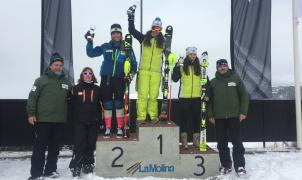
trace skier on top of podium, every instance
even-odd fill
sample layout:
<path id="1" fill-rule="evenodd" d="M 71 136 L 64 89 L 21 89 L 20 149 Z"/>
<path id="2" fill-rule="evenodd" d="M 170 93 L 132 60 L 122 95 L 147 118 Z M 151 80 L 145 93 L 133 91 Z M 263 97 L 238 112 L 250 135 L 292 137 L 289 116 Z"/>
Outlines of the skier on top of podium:
<path id="1" fill-rule="evenodd" d="M 194 147 L 199 148 L 200 138 L 201 116 L 201 86 L 200 86 L 202 78 L 201 77 L 201 72 L 200 61 L 197 55 L 197 47 L 187 47 L 186 50 L 186 56 L 182 63 L 181 58 L 174 67 L 172 75 L 172 79 L 174 82 L 181 81 L 179 92 L 179 99 L 180 109 L 179 107 L 181 123 L 180 124 L 180 133 L 182 145 L 183 149 L 188 149 L 187 137 L 189 132 L 193 132 L 193 143 Z M 208 101 L 210 93 L 209 82 L 205 85 L 207 86 L 206 91 L 205 100 Z M 192 118 L 188 118 L 188 114 L 192 114 Z"/>
<path id="2" fill-rule="evenodd" d="M 151 29 L 145 35 L 135 29 L 134 21 L 135 9 L 135 5 L 129 8 L 127 12 L 129 25 L 128 29 L 130 34 L 134 36 L 139 42 L 142 46 L 142 53 L 137 80 L 137 91 L 138 95 L 137 100 L 137 119 L 138 125 L 145 124 L 147 114 L 149 114 L 152 123 L 157 123 L 159 119 L 158 116 L 158 104 L 157 100 L 159 93 L 159 89 L 161 81 L 162 73 L 161 75 L 162 63 L 162 57 L 164 52 L 165 46 L 165 40 L 164 36 L 162 32 L 162 22 L 159 17 L 155 18 L 151 25 Z M 169 61 L 173 61 L 173 57 L 175 59 L 176 55 L 170 52 Z"/>
<path id="3" fill-rule="evenodd" d="M 111 123 L 113 104 L 116 110 L 117 128 L 117 137 L 122 139 L 123 133 L 122 128 L 124 121 L 124 116 L 123 101 L 125 89 L 125 81 L 131 81 L 136 72 L 137 68 L 137 64 L 135 56 L 133 51 L 130 61 L 131 67 L 131 71 L 127 77 L 124 76 L 124 63 L 126 59 L 122 34 L 122 27 L 118 24 L 113 24 L 111 27 L 111 39 L 109 43 L 105 43 L 100 46 L 93 47 L 93 42 L 94 34 L 91 34 L 89 30 L 84 37 L 87 39 L 86 53 L 90 58 L 97 57 L 103 55 L 104 59 L 102 64 L 100 73 L 101 77 L 101 81 L 100 85 L 102 93 L 102 99 L 104 107 L 104 115 L 106 127 L 106 131 L 103 138 L 109 138 L 111 130 Z"/>

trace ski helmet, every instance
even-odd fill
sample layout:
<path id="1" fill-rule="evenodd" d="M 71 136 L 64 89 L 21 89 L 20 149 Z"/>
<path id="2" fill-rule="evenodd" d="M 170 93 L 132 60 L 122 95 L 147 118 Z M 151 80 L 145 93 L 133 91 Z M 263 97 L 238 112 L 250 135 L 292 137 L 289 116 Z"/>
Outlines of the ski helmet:
<path id="1" fill-rule="evenodd" d="M 162 22 L 160 18 L 158 17 L 156 17 L 154 21 L 153 20 L 151 28 L 155 26 L 156 27 L 160 27 L 162 30 Z"/>
<path id="2" fill-rule="evenodd" d="M 120 25 L 120 24 L 115 23 L 117 24 L 112 24 L 111 27 L 111 33 L 116 32 L 120 32 L 122 35 L 122 29 Z"/>

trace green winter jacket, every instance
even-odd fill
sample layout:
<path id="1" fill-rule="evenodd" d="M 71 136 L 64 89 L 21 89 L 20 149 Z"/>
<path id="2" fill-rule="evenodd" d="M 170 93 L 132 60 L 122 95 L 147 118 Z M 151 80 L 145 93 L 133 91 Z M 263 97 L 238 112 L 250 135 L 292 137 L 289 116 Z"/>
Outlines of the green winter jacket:
<path id="1" fill-rule="evenodd" d="M 34 84 L 29 94 L 27 105 L 27 110 L 28 116 L 36 116 L 38 122 L 54 122 L 63 123 L 67 121 L 67 100 L 71 87 L 70 82 L 66 79 L 64 74 L 59 76 L 55 74 L 51 71 L 47 70 L 44 75 L 35 80 Z"/>
<path id="2" fill-rule="evenodd" d="M 153 72 L 161 72 L 161 66 L 162 58 L 163 48 L 159 48 L 158 49 L 157 44 L 154 38 L 152 38 L 151 41 L 151 46 L 147 46 L 142 43 L 142 58 L 140 66 L 140 70 L 150 71 Z"/>
<path id="3" fill-rule="evenodd" d="M 232 118 L 237 117 L 241 114 L 247 115 L 248 109 L 249 100 L 248 95 L 243 82 L 238 75 L 231 70 L 230 70 L 224 74 L 219 74 L 221 73 L 216 72 L 215 76 L 210 83 L 212 91 L 212 98 L 210 98 L 208 109 L 208 113 L 209 117 L 213 117 L 216 119 Z"/>

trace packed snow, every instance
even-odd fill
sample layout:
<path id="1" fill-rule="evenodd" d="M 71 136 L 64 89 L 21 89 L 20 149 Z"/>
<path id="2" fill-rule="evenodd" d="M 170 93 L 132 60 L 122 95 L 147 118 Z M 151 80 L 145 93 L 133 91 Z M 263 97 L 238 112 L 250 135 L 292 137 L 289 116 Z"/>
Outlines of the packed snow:
<path id="1" fill-rule="evenodd" d="M 248 147 L 246 148 L 247 152 L 245 156 L 246 158 L 246 164 L 247 176 L 243 179 L 256 180 L 302 180 L 302 172 L 301 168 L 302 162 L 302 152 L 291 149 L 287 149 L 276 144 L 274 144 L 264 149 Z M 29 171 L 30 169 L 30 158 L 31 152 L 0 152 L 0 180 L 21 180 L 27 179 L 30 175 Z M 73 179 L 69 170 L 68 167 L 71 157 L 71 151 L 65 149 L 60 155 L 58 163 L 58 172 L 62 176 L 56 180 L 66 180 Z M 230 174 L 226 175 L 219 175 L 215 177 L 209 177 L 208 180 L 213 179 L 233 180 L 234 179 L 238 179 L 234 171 Z M 94 174 L 90 174 L 81 177 L 80 179 L 87 180 L 105 180 L 109 178 L 98 177 Z M 155 179 L 172 180 L 176 178 L 168 178 L 146 177 L 140 179 L 147 180 L 157 180 Z M 122 177 L 112 178 L 118 180 L 135 180 L 139 178 Z M 50 180 L 49 178 L 45 178 L 46 180 Z"/>

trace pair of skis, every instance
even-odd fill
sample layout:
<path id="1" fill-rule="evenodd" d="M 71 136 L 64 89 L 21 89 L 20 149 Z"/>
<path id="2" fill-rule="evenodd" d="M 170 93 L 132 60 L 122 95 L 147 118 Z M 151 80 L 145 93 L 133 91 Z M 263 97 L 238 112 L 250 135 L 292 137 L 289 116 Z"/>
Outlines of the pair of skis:
<path id="1" fill-rule="evenodd" d="M 207 109 L 206 104 L 207 104 L 205 99 L 206 93 L 206 85 L 208 82 L 207 74 L 208 60 L 208 55 L 207 51 L 206 51 L 202 53 L 201 58 L 200 67 L 201 65 L 201 124 L 200 139 L 199 150 L 203 152 L 207 151 L 207 147 L 206 132 L 206 119 Z"/>
<path id="2" fill-rule="evenodd" d="M 130 118 L 130 102 L 129 93 L 130 81 L 127 81 L 126 79 L 125 83 L 124 102 L 124 133 L 123 137 L 125 138 L 129 138 L 130 136 L 129 125 L 128 125 Z M 130 75 L 131 67 L 130 59 L 132 55 L 132 37 L 130 34 L 126 34 L 125 37 L 124 43 L 126 59 L 124 63 L 124 71 L 125 77 L 129 76 Z"/>
<path id="3" fill-rule="evenodd" d="M 167 123 L 170 119 L 171 113 L 170 115 L 171 102 L 168 106 L 169 83 L 169 77 L 170 67 L 168 59 L 169 55 L 171 52 L 171 45 L 173 33 L 173 27 L 169 25 L 169 26 L 166 27 L 166 31 L 164 36 L 165 38 L 165 49 L 164 54 L 165 58 L 164 67 L 164 75 L 162 78 L 162 87 L 163 99 L 161 109 L 160 118 L 160 122 L 165 123 Z"/>

